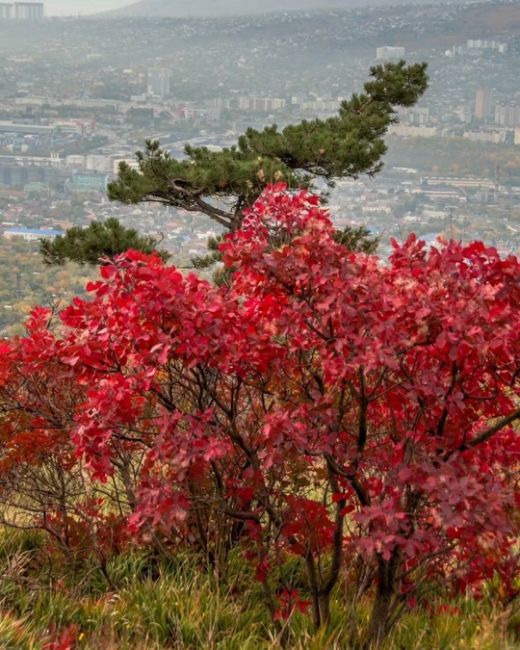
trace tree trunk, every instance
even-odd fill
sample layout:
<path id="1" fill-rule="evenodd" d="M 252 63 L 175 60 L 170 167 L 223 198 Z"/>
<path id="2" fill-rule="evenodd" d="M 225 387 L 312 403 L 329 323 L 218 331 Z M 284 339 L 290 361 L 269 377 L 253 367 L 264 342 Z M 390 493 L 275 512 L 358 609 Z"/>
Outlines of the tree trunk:
<path id="1" fill-rule="evenodd" d="M 323 627 L 327 627 L 330 622 L 330 595 L 327 593 L 312 591 L 311 595 L 312 605 L 313 626 L 316 631 Z"/>
<path id="2" fill-rule="evenodd" d="M 327 627 L 330 623 L 330 593 L 321 593 L 319 599 L 319 604 L 321 624 L 322 626 Z"/>
<path id="3" fill-rule="evenodd" d="M 134 482 L 132 479 L 130 469 L 130 463 L 124 460 L 118 467 L 120 476 L 122 481 L 126 496 L 127 500 L 129 506 L 132 511 L 136 509 L 137 504 L 137 500 L 134 489 Z"/>
<path id="4" fill-rule="evenodd" d="M 377 587 L 375 600 L 372 611 L 364 647 L 368 649 L 379 647 L 385 639 L 389 629 L 389 621 L 392 611 L 394 603 L 394 599 L 398 589 L 397 578 L 401 563 L 401 559 L 399 550 L 395 550 L 389 560 L 379 559 L 379 563 L 377 575 Z"/>
<path id="5" fill-rule="evenodd" d="M 366 648 L 373 648 L 381 645 L 387 633 L 387 626 L 391 608 L 392 592 L 386 588 L 381 588 L 378 586 L 375 603 L 374 603 L 368 630 Z"/>

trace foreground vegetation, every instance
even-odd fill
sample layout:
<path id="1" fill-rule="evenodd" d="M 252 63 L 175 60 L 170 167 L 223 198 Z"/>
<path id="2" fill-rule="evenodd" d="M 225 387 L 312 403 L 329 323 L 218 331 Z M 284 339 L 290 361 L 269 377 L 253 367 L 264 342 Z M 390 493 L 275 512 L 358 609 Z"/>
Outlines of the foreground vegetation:
<path id="1" fill-rule="evenodd" d="M 263 648 L 512 648 L 518 645 L 520 461 L 520 263 L 478 243 L 445 242 L 428 251 L 414 236 L 395 248 L 386 266 L 371 254 L 353 252 L 337 240 L 333 224 L 315 196 L 278 185 L 267 189 L 240 229 L 221 244 L 226 279 L 219 287 L 194 275 L 184 276 L 157 256 L 129 251 L 101 268 L 101 280 L 89 284 L 90 299 L 77 299 L 59 313 L 36 307 L 27 323 L 27 335 L 0 344 L 0 522 L 19 533 L 5 535 L 0 588 L 7 638 L 3 646 L 67 650 L 84 647 Z"/>
<path id="2" fill-rule="evenodd" d="M 137 171 L 122 167 L 119 182 L 111 186 L 111 197 L 131 203 L 152 200 L 208 214 L 231 231 L 212 253 L 222 260 L 218 284 L 181 273 L 144 245 L 102 262 L 100 280 L 87 285 L 88 298 L 76 297 L 67 308 L 33 309 L 24 335 L 0 343 L 0 520 L 5 527 L 0 556 L 1 647 L 67 650 L 86 648 L 404 648 L 512 648 L 518 645 L 520 462 L 520 262 L 480 243 L 441 242 L 430 251 L 414 235 L 398 245 L 385 265 L 373 254 L 373 244 L 352 246 L 364 232 L 338 233 L 318 197 L 303 190 L 315 175 L 331 184 L 333 178 L 378 172 L 385 149 L 383 137 L 395 117 L 395 107 L 413 105 L 426 87 L 425 67 L 398 64 L 375 68 L 363 94 L 343 103 L 337 117 L 282 130 L 248 131 L 237 147 L 218 154 L 188 148 L 189 164 L 171 159 L 151 141 Z M 112 234 L 90 229 L 68 239 L 47 261 L 96 261 L 98 241 L 106 241 L 102 254 L 121 252 Z M 204 199 L 233 199 L 228 214 Z"/>
<path id="3" fill-rule="evenodd" d="M 133 650 L 163 648 L 188 648 L 237 650 L 279 648 L 281 643 L 263 604 L 259 586 L 251 579 L 249 567 L 236 558 L 232 559 L 226 580 L 218 579 L 196 556 L 187 554 L 160 560 L 147 552 L 136 549 L 114 558 L 108 565 L 113 585 L 109 587 L 96 566 L 87 561 L 64 562 L 62 556 L 50 554 L 41 534 L 4 530 L 0 539 L 0 594 L 1 604 L 0 647 L 9 650 L 64 650 L 68 648 Z M 450 649 L 511 650 L 520 646 L 520 609 L 518 603 L 504 604 L 496 588 L 490 584 L 480 599 L 461 597 L 447 607 L 442 591 L 438 592 L 413 612 L 405 615 L 383 647 L 387 649 Z M 345 613 L 343 593 L 332 601 L 332 618 L 328 628 L 314 632 L 308 618 L 296 613 L 287 621 L 288 648 L 321 650 L 350 647 L 352 617 Z M 363 623 L 369 616 L 368 603 L 358 609 L 356 618 Z M 293 568 L 293 580 L 306 582 L 296 563 Z"/>

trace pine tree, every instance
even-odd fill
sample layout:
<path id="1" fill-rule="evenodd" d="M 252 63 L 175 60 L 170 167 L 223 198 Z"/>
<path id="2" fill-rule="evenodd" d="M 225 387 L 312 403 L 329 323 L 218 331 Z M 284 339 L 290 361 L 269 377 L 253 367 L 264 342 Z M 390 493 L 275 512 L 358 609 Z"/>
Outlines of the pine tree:
<path id="1" fill-rule="evenodd" d="M 256 200 L 267 185 L 283 180 L 290 188 L 312 188 L 315 180 L 320 178 L 330 189 L 339 178 L 356 178 L 363 174 L 373 176 L 383 168 L 382 158 L 387 150 L 384 139 L 390 125 L 397 121 L 397 108 L 414 106 L 429 85 L 425 63 L 408 65 L 401 61 L 372 67 L 370 71 L 371 80 L 364 84 L 364 93 L 356 94 L 341 104 L 337 115 L 326 119 L 307 120 L 280 129 L 275 124 L 260 131 L 250 127 L 239 139 L 237 145 L 217 151 L 186 145 L 184 159 L 175 159 L 154 140 L 147 141 L 145 150 L 137 153 L 138 169 L 121 162 L 117 180 L 109 184 L 108 193 L 111 200 L 129 204 L 152 202 L 207 215 L 227 230 L 234 231 L 240 226 L 243 210 Z M 366 231 L 348 229 L 337 235 L 357 249 L 372 251 L 377 242 L 366 237 Z M 199 268 L 216 259 L 214 251 L 208 258 L 199 258 L 196 262 Z M 54 244 L 47 244 L 47 258 L 52 261 Z"/>
<path id="2" fill-rule="evenodd" d="M 45 239 L 40 241 L 40 249 L 44 262 L 50 265 L 64 265 L 68 260 L 83 264 L 97 265 L 102 259 L 110 260 L 130 249 L 135 249 L 149 254 L 155 250 L 159 242 L 153 238 L 139 235 L 136 230 L 124 228 L 117 219 L 111 218 L 102 223 L 94 221 L 86 228 L 75 227 L 68 230 L 63 236 L 59 236 L 52 240 Z M 165 259 L 169 256 L 163 251 L 158 252 Z"/>

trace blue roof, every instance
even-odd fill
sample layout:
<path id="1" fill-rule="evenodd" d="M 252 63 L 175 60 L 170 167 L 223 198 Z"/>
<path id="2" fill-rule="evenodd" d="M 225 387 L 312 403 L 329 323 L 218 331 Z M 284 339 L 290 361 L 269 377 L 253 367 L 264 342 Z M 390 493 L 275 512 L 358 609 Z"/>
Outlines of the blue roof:
<path id="1" fill-rule="evenodd" d="M 55 236 L 62 235 L 63 231 L 56 230 L 50 229 L 36 229 L 20 227 L 16 227 L 14 228 L 10 228 L 5 231 L 6 233 L 17 234 L 28 234 L 46 236 Z"/>

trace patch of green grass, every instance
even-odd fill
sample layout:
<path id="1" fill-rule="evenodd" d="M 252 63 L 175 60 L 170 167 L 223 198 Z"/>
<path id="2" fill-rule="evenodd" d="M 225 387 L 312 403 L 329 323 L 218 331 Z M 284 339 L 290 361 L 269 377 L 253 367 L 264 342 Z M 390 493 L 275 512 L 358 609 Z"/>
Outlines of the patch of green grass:
<path id="1" fill-rule="evenodd" d="M 50 637 L 49 630 L 62 630 L 74 624 L 79 630 L 77 650 L 153 650 L 163 648 L 199 650 L 273 650 L 282 646 L 262 601 L 261 587 L 252 580 L 251 571 L 238 557 L 232 558 L 226 582 L 219 585 L 212 573 L 195 558 L 186 555 L 167 561 L 159 561 L 146 552 L 130 552 L 113 559 L 107 567 L 117 591 L 109 589 L 105 578 L 92 562 L 68 563 L 47 557 L 38 537 L 8 531 L 0 540 L 0 648 L 8 650 L 41 650 Z M 499 609 L 491 588 L 487 597 L 479 601 L 465 598 L 450 604 L 450 611 L 439 611 L 443 599 L 436 595 L 427 608 L 418 609 L 406 615 L 389 638 L 384 650 L 512 650 L 520 647 L 520 612 L 512 607 Z M 287 647 L 296 650 L 349 650 L 350 616 L 345 607 L 345 598 L 338 592 L 332 603 L 330 628 L 313 633 L 310 618 L 297 613 L 287 625 Z M 285 578 L 303 587 L 298 562 L 288 565 Z M 363 622 L 368 621 L 368 603 L 356 611 L 356 620 Z"/>

